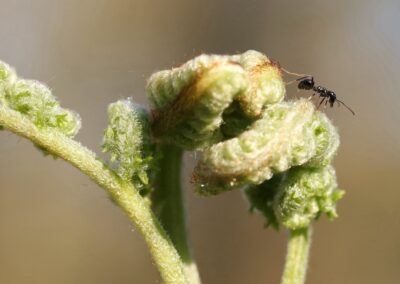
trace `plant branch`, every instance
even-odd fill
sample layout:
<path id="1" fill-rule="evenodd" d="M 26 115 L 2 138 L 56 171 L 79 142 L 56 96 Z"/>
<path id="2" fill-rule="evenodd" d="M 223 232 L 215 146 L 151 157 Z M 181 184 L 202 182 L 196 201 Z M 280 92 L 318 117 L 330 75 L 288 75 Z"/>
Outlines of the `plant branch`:
<path id="1" fill-rule="evenodd" d="M 157 176 L 156 184 L 156 188 L 152 196 L 152 200 L 155 211 L 161 221 L 161 223 L 166 230 L 175 246 L 184 264 L 185 273 L 188 279 L 190 284 L 197 284 L 201 283 L 197 267 L 193 259 L 190 248 L 187 233 L 184 203 L 184 196 L 181 185 L 181 170 L 183 151 L 181 148 L 168 144 L 162 144 L 158 147 L 161 153 L 160 170 Z"/>
<path id="2" fill-rule="evenodd" d="M 307 228 L 290 231 L 290 235 L 288 243 L 288 249 L 287 253 L 285 266 L 281 284 L 302 284 L 305 282 L 306 270 L 307 272 L 308 259 L 311 241 L 311 225 Z"/>
<path id="3" fill-rule="evenodd" d="M 148 246 L 154 260 L 160 272 L 162 279 L 168 284 L 187 283 L 183 270 L 183 266 L 181 260 L 169 238 L 159 223 L 149 207 L 132 184 L 122 180 L 97 158 L 94 153 L 79 143 L 52 129 L 39 129 L 29 120 L 19 113 L 10 109 L 5 106 L 0 104 L 0 125 L 9 130 L 32 141 L 35 144 L 53 154 L 67 161 L 87 175 L 99 185 L 107 191 L 121 208 L 125 211 L 131 221 L 138 229 L 142 234 Z"/>

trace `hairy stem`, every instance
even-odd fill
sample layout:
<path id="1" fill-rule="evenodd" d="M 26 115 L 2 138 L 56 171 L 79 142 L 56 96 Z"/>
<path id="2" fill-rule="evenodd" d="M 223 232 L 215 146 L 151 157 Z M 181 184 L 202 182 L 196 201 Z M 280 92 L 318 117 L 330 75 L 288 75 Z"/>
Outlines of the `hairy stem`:
<path id="1" fill-rule="evenodd" d="M 19 113 L 0 104 L 0 125 L 13 132 L 30 140 L 37 145 L 45 149 L 49 152 L 67 161 L 87 175 L 99 185 L 107 191 L 121 208 L 125 211 L 129 218 L 142 234 L 147 244 L 155 262 L 165 283 L 171 284 L 182 283 L 187 283 L 183 270 L 183 266 L 181 260 L 168 236 L 159 223 L 149 207 L 132 184 L 122 180 L 97 158 L 95 154 L 77 142 L 56 131 L 45 129 L 39 129 L 31 122 Z"/>
<path id="2" fill-rule="evenodd" d="M 290 230 L 290 235 L 288 243 L 288 249 L 286 259 L 285 267 L 282 279 L 281 284 L 302 284 L 305 282 L 306 270 L 307 272 L 308 259 L 311 241 L 311 227 L 295 230 Z"/>
<path id="3" fill-rule="evenodd" d="M 181 170 L 183 151 L 181 148 L 168 144 L 161 144 L 159 149 L 161 153 L 160 167 L 160 171 L 157 177 L 156 188 L 152 197 L 153 205 L 162 225 L 166 230 L 175 246 L 184 264 L 185 273 L 188 279 L 190 284 L 200 284 L 200 279 L 196 265 L 191 254 L 187 233 L 184 203 L 184 196 L 181 185 Z"/>

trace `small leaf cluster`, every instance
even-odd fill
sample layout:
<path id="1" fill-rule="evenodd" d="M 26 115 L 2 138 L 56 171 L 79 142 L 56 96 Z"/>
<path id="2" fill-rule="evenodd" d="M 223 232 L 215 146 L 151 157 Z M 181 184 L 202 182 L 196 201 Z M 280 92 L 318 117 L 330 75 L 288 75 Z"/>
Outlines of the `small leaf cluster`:
<path id="1" fill-rule="evenodd" d="M 276 229 L 282 226 L 290 229 L 295 230 L 307 227 L 313 220 L 318 218 L 324 212 L 330 220 L 337 217 L 336 208 L 336 202 L 343 197 L 344 191 L 337 188 L 335 172 L 332 166 L 319 168 L 295 167 L 283 173 L 275 175 L 272 179 L 268 180 L 257 186 L 250 186 L 245 189 L 245 193 L 251 205 L 250 210 L 252 211 L 256 210 L 262 213 L 266 220 L 266 226 L 270 225 Z"/>
<path id="2" fill-rule="evenodd" d="M 61 107 L 59 102 L 51 93 L 48 87 L 38 81 L 19 79 L 13 70 L 6 64 L 0 61 L 0 103 L 22 114 L 31 121 L 39 128 L 43 129 L 48 128 L 57 130 L 69 137 L 75 136 L 81 127 L 81 121 L 78 114 L 70 110 Z"/>
<path id="3" fill-rule="evenodd" d="M 125 100 L 121 100 L 111 104 L 108 108 L 109 123 L 104 135 L 103 142 L 103 152 L 109 152 L 112 165 L 118 175 L 125 180 L 133 182 L 136 188 L 144 194 L 151 190 L 150 176 L 154 174 L 154 166 L 153 148 L 150 137 L 150 127 L 149 114 L 142 106 L 133 103 L 129 98 Z"/>

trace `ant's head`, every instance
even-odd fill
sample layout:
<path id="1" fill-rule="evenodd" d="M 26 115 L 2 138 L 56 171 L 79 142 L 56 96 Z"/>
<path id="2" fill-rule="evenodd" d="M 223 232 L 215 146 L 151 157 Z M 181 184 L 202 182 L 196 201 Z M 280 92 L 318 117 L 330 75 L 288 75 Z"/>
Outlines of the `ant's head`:
<path id="1" fill-rule="evenodd" d="M 336 94 L 332 91 L 327 91 L 327 95 L 329 96 L 329 103 L 332 108 L 334 104 L 334 103 L 336 100 Z"/>
<path id="2" fill-rule="evenodd" d="M 314 86 L 314 80 L 312 76 L 306 76 L 308 77 L 303 77 L 296 80 L 299 81 L 298 86 L 299 89 L 308 90 L 312 89 Z"/>
<path id="3" fill-rule="evenodd" d="M 336 100 L 336 94 L 332 91 L 327 91 L 327 93 L 329 97 L 330 98 L 334 100 Z"/>

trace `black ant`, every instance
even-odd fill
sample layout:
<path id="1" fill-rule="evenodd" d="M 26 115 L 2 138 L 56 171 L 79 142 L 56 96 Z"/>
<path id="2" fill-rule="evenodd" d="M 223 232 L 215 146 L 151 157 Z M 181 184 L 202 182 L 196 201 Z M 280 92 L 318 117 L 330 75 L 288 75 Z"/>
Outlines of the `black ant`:
<path id="1" fill-rule="evenodd" d="M 290 72 L 282 68 L 283 71 L 287 73 L 292 75 L 301 76 L 301 77 L 286 84 L 289 84 L 296 81 L 298 82 L 298 89 L 305 90 L 313 90 L 314 92 L 312 96 L 310 97 L 314 97 L 317 93 L 321 99 L 322 98 L 317 108 L 319 108 L 325 100 L 325 106 L 329 103 L 330 107 L 333 107 L 335 102 L 340 106 L 341 104 L 345 106 L 354 116 L 355 112 L 341 100 L 337 99 L 335 92 L 329 90 L 322 86 L 316 86 L 314 80 L 313 76 L 309 75 L 302 75 L 295 73 Z"/>
<path id="2" fill-rule="evenodd" d="M 338 99 L 337 98 L 335 92 L 329 90 L 324 87 L 320 86 L 315 86 L 314 78 L 311 76 L 307 76 L 299 78 L 295 80 L 299 82 L 298 85 L 298 89 L 308 90 L 312 90 L 311 89 L 315 92 L 312 96 L 313 98 L 317 93 L 321 99 L 322 97 L 322 99 L 317 108 L 319 108 L 325 100 L 325 104 L 326 106 L 329 102 L 330 107 L 333 107 L 335 102 L 337 102 L 338 106 L 343 105 L 355 116 L 355 112 L 342 101 Z"/>

